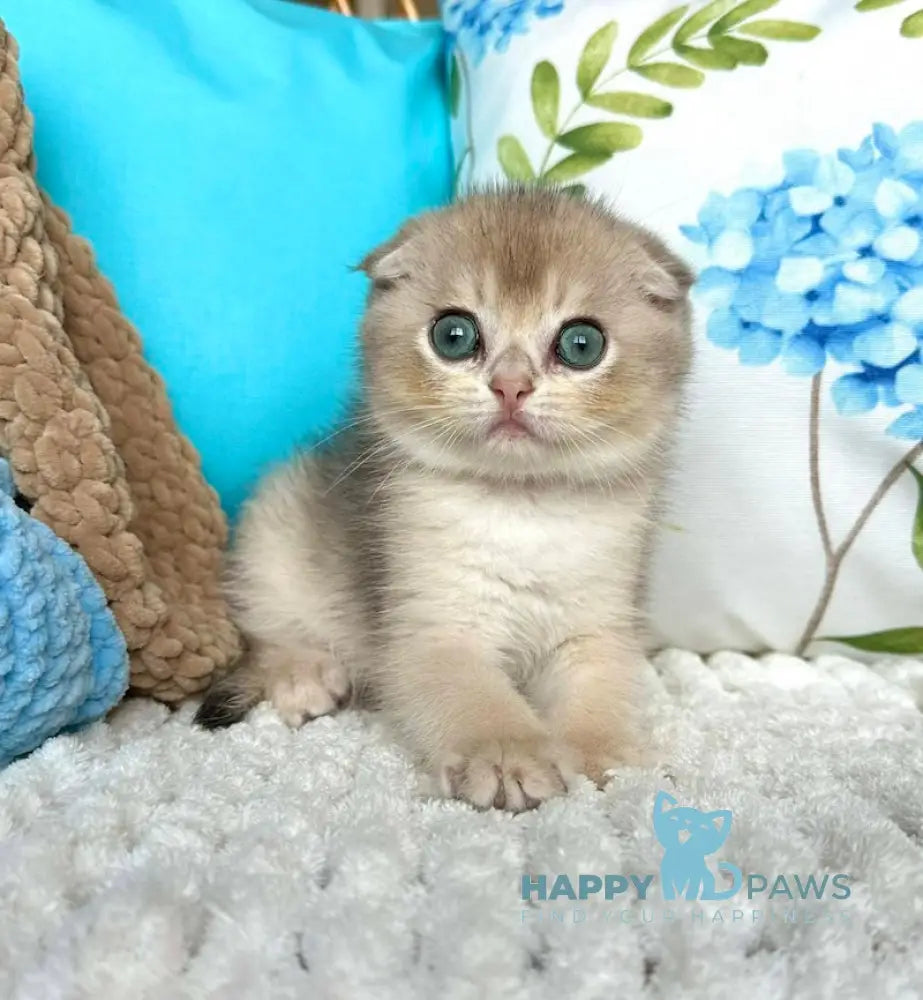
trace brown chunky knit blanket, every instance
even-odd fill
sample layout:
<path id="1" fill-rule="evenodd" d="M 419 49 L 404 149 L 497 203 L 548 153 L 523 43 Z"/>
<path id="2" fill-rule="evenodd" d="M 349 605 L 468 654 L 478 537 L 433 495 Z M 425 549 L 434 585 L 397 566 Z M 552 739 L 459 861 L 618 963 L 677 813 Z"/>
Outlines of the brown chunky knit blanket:
<path id="1" fill-rule="evenodd" d="M 169 703 L 204 689 L 213 671 L 227 666 L 237 654 L 239 640 L 220 593 L 219 576 L 227 525 L 215 494 L 203 478 L 197 454 L 174 423 L 163 383 L 143 358 L 140 337 L 120 311 L 112 287 L 98 270 L 90 246 L 71 232 L 68 220 L 39 189 L 35 180 L 31 116 L 24 103 L 17 65 L 17 46 L 0 21 L 0 450 L 10 461 L 18 490 L 32 505 L 32 512 L 81 553 L 105 592 L 131 652 L 131 686 Z"/>

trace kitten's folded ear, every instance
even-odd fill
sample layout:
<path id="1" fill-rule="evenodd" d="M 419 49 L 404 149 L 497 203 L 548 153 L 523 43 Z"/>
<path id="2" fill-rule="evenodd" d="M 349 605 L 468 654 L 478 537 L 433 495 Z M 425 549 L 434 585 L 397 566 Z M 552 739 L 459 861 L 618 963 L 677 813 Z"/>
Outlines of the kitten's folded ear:
<path id="1" fill-rule="evenodd" d="M 370 252 L 355 269 L 363 271 L 376 284 L 390 285 L 403 278 L 409 277 L 412 272 L 411 263 L 411 243 L 416 230 L 411 222 L 402 227 L 396 235 Z"/>
<path id="2" fill-rule="evenodd" d="M 639 277 L 642 289 L 653 303 L 662 307 L 670 307 L 685 299 L 694 281 L 694 275 L 690 268 L 659 239 L 646 231 L 642 231 L 638 234 L 647 259 L 642 266 Z"/>

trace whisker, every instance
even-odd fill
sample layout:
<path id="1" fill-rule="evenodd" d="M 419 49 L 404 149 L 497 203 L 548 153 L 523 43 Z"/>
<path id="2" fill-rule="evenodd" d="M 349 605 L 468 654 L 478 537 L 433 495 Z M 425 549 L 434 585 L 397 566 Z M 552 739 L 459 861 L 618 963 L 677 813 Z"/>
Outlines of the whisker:
<path id="1" fill-rule="evenodd" d="M 605 445 L 609 443 L 597 432 L 583 425 L 572 424 L 569 429 L 572 433 L 593 444 Z M 638 483 L 633 476 L 634 468 L 630 460 L 626 467 L 622 468 L 616 478 L 621 479 L 628 483 L 641 501 L 644 502 L 644 495 Z M 609 494 L 613 496 L 614 479 L 610 477 L 603 481 L 597 475 L 596 480 Z M 581 454 L 590 462 L 590 457 L 586 449 L 581 449 Z"/>
<path id="2" fill-rule="evenodd" d="M 347 478 L 373 458 L 391 449 L 397 449 L 396 443 L 390 441 L 378 442 L 375 446 L 360 453 L 359 457 L 350 462 L 337 476 L 330 484 L 324 492 L 325 497 Z"/>
<path id="3" fill-rule="evenodd" d="M 395 477 L 410 467 L 414 460 L 412 456 L 401 463 L 395 465 L 385 476 L 372 492 L 367 500 L 369 504 L 381 490 Z M 446 416 L 418 425 L 418 429 L 436 425 L 440 422 L 444 422 L 450 425 L 447 429 L 451 430 L 451 424 L 454 424 L 454 419 L 447 415 Z M 431 443 L 435 443 L 444 432 L 439 432 L 436 437 L 432 439 Z"/>
<path id="4" fill-rule="evenodd" d="M 305 445 L 308 450 L 313 450 L 318 448 L 347 431 L 352 430 L 364 424 L 372 423 L 381 416 L 392 416 L 403 415 L 430 410 L 444 409 L 443 404 L 417 404 L 409 407 L 398 407 L 383 409 L 379 409 L 374 413 L 366 413 L 337 425 L 332 431 L 325 436 L 317 440 L 312 440 Z"/>
<path id="5" fill-rule="evenodd" d="M 360 453 L 333 481 L 324 492 L 324 496 L 328 495 L 334 488 L 372 459 L 388 452 L 390 448 L 395 454 L 399 454 L 401 450 L 400 446 L 396 441 L 385 440 L 377 442 L 369 449 Z M 437 425 L 451 417 L 444 413 L 439 416 L 421 422 L 416 425 L 416 430 L 424 430 L 431 426 Z M 444 410 L 441 406 L 436 408 Z"/>

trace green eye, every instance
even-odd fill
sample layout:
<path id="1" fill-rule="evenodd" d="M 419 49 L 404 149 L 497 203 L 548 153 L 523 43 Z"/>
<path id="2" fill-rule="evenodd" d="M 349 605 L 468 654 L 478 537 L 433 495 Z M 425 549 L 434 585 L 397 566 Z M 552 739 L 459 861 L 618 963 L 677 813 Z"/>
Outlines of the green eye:
<path id="1" fill-rule="evenodd" d="M 469 358 L 479 349 L 479 334 L 476 322 L 471 316 L 455 313 L 447 313 L 437 319 L 433 325 L 431 332 L 431 341 L 436 353 L 447 360 L 453 361 Z"/>
<path id="2" fill-rule="evenodd" d="M 564 326 L 559 335 L 555 349 L 558 358 L 566 365 L 573 368 L 588 368 L 594 366 L 602 357 L 606 343 L 604 335 L 598 327 L 586 322 L 575 322 Z"/>

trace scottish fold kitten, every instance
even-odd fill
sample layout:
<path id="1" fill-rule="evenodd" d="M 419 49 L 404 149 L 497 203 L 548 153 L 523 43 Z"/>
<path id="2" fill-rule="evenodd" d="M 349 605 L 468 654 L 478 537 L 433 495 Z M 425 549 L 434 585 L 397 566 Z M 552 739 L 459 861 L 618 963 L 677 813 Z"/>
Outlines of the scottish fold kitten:
<path id="1" fill-rule="evenodd" d="M 355 691 L 370 693 L 447 793 L 482 807 L 528 808 L 565 790 L 567 776 L 581 772 L 596 781 L 633 750 L 633 687 L 643 658 L 639 605 L 646 552 L 667 442 L 674 427 L 690 356 L 688 271 L 653 235 L 616 217 L 600 203 L 542 189 L 487 191 L 412 220 L 361 264 L 372 283 L 361 331 L 361 392 L 353 414 L 334 435 L 265 479 L 243 513 L 232 558 L 231 595 L 251 647 L 245 661 L 211 689 L 197 716 L 205 726 L 227 725 L 265 697 L 291 726 L 335 710 Z"/>

